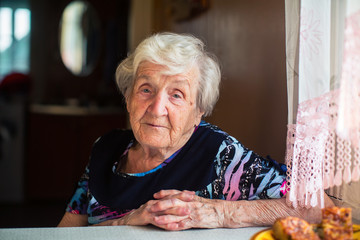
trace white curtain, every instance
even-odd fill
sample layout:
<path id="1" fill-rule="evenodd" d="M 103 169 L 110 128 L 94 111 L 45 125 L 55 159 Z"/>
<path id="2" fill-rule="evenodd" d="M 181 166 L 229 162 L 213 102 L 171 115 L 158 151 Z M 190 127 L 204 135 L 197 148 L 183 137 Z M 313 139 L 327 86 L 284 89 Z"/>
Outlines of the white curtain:
<path id="1" fill-rule="evenodd" d="M 296 207 L 309 207 L 319 205 L 323 206 L 323 190 L 327 189 L 328 194 L 332 196 L 338 205 L 353 207 L 353 218 L 360 220 L 360 64 L 360 0 L 285 0 L 286 12 L 286 44 L 287 66 L 288 102 L 288 131 L 286 160 L 288 168 L 288 192 L 287 197 L 288 203 Z"/>

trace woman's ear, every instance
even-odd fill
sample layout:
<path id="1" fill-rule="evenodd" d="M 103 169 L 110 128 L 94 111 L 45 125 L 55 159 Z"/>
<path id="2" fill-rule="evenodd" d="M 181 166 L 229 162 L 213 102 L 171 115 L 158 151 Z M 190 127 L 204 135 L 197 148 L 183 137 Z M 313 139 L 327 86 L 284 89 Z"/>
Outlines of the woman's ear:
<path id="1" fill-rule="evenodd" d="M 204 114 L 204 111 L 198 110 L 198 116 L 197 114 L 195 121 L 197 122 L 195 123 L 197 127 L 200 123 Z"/>
<path id="2" fill-rule="evenodd" d="M 127 111 L 129 112 L 130 109 L 129 109 L 131 102 L 132 93 L 133 87 L 135 85 L 132 85 L 126 89 L 124 93 L 125 102 Z"/>
<path id="3" fill-rule="evenodd" d="M 125 102 L 127 111 L 129 112 L 130 97 L 130 94 L 127 94 L 127 96 L 125 96 Z"/>

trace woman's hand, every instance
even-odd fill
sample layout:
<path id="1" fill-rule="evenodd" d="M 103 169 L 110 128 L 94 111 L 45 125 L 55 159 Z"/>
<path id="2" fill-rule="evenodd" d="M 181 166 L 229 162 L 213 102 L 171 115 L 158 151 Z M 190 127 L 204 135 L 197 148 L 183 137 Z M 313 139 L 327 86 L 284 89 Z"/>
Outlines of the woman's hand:
<path id="1" fill-rule="evenodd" d="M 150 210 L 155 215 L 154 220 L 156 226 L 169 230 L 180 230 L 192 228 L 216 228 L 224 226 L 224 206 L 222 200 L 212 200 L 203 198 L 196 196 L 194 192 L 173 190 L 163 190 L 154 194 L 154 198 L 158 200 L 157 202 L 153 204 Z"/>
<path id="2" fill-rule="evenodd" d="M 144 204 L 139 208 L 132 211 L 128 214 L 121 218 L 105 221 L 96 225 L 146 225 L 151 224 L 167 230 L 182 230 L 192 228 L 211 228 L 222 227 L 223 211 L 217 200 L 212 200 L 206 199 L 196 196 L 194 192 L 189 191 L 167 190 L 163 190 L 153 195 L 156 200 L 151 200 Z"/>
<path id="3" fill-rule="evenodd" d="M 172 229 L 176 230 L 176 223 L 172 222 L 168 222 L 168 224 L 158 224 L 157 222 L 161 222 L 161 217 L 159 221 L 158 217 L 165 214 L 167 215 L 171 215 L 173 221 L 178 222 L 184 219 L 188 218 L 189 214 L 188 208 L 184 207 L 184 202 L 189 201 L 193 198 L 194 194 L 193 192 L 185 191 L 181 194 L 180 191 L 176 191 L 176 195 L 174 190 L 169 190 L 164 192 L 166 192 L 168 196 L 166 197 L 161 194 L 163 197 L 158 200 L 151 200 L 146 203 L 142 205 L 137 209 L 130 212 L 126 215 L 120 218 L 116 219 L 108 220 L 95 225 L 97 226 L 132 225 L 146 225 L 150 224 L 166 229 Z M 158 193 L 154 195 L 160 196 Z M 174 197 L 170 197 L 170 195 L 174 195 Z M 161 211 L 159 207 L 163 207 Z"/>

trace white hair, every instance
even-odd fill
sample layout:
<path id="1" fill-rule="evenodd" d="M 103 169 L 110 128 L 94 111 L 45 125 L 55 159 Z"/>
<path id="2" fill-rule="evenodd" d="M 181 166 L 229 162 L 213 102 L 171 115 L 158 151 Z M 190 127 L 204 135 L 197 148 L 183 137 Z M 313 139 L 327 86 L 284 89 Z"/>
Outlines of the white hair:
<path id="1" fill-rule="evenodd" d="M 168 33 L 157 33 L 147 38 L 140 43 L 133 53 L 121 62 L 117 68 L 116 73 L 116 81 L 119 89 L 126 99 L 130 96 L 134 84 L 135 74 L 141 62 L 148 61 L 157 64 L 166 66 L 168 70 L 166 74 L 173 75 L 185 72 L 195 66 L 198 67 L 200 75 L 198 80 L 197 103 L 197 107 L 204 112 L 204 116 L 210 116 L 219 96 L 219 87 L 221 79 L 221 74 L 219 65 L 215 56 L 206 51 L 204 43 L 199 39 L 191 35 Z"/>

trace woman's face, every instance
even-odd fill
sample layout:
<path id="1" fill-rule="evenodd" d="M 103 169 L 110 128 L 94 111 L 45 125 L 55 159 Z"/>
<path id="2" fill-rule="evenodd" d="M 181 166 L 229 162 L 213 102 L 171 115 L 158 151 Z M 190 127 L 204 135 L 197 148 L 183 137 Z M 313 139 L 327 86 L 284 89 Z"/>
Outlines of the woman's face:
<path id="1" fill-rule="evenodd" d="M 196 67 L 185 73 L 174 75 L 165 75 L 163 71 L 167 69 L 164 66 L 145 61 L 139 65 L 136 75 L 133 89 L 127 101 L 127 109 L 129 113 L 131 127 L 138 142 L 144 147 L 148 147 L 153 149 L 175 151 L 182 147 L 190 137 L 194 130 L 194 126 L 199 124 L 203 113 L 199 111 L 196 105 L 199 72 Z"/>

